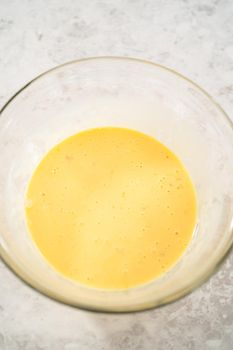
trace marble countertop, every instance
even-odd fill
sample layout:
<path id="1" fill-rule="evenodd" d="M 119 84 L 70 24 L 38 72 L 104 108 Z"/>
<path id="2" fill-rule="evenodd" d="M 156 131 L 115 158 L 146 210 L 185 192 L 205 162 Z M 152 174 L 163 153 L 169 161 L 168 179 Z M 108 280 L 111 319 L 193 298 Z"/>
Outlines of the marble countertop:
<path id="1" fill-rule="evenodd" d="M 40 73 L 63 62 L 83 57 L 103 55 L 131 56 L 148 59 L 176 69 L 202 86 L 219 102 L 228 114 L 232 117 L 233 100 L 233 0 L 90 0 L 39 0 L 0 0 L 0 108 L 7 99 L 23 85 Z M 233 254 L 231 254 L 218 273 L 200 288 L 182 300 L 161 308 L 141 313 L 118 315 L 92 313 L 69 307 L 51 300 L 31 289 L 18 279 L 0 261 L 0 350 L 107 350 L 135 349 L 182 350 L 207 350 L 212 349 L 233 350 Z"/>

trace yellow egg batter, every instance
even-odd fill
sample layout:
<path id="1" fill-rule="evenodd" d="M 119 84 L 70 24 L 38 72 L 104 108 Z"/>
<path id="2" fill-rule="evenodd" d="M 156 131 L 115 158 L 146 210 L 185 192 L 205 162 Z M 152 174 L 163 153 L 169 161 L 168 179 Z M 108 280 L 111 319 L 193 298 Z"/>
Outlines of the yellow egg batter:
<path id="1" fill-rule="evenodd" d="M 105 127 L 85 131 L 68 138 L 56 146 L 45 156 L 36 169 L 29 184 L 26 197 L 26 214 L 28 226 L 34 241 L 43 255 L 54 268 L 65 276 L 82 284 L 97 288 L 110 289 L 122 289 L 137 286 L 150 281 L 161 275 L 177 262 L 190 241 L 194 230 L 196 218 L 196 199 L 194 189 L 186 170 L 174 154 L 162 144 L 149 136 L 132 130 L 122 128 Z"/>

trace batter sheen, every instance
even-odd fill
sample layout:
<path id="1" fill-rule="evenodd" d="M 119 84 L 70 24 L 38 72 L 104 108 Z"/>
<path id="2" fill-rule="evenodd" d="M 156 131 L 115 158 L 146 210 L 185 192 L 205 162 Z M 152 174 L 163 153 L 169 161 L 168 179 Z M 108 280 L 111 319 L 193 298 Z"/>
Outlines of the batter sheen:
<path id="1" fill-rule="evenodd" d="M 194 229 L 196 217 L 196 202 L 194 188 L 186 171 L 181 163 L 171 151 L 154 139 L 146 135 L 129 129 L 107 127 L 88 130 L 68 138 L 53 148 L 44 158 L 36 169 L 29 184 L 26 201 L 26 214 L 28 226 L 33 239 L 41 252 L 50 264 L 58 271 L 69 278 L 91 287 L 109 289 L 122 289 L 136 286 L 150 281 L 161 275 L 177 262 L 189 243 Z"/>

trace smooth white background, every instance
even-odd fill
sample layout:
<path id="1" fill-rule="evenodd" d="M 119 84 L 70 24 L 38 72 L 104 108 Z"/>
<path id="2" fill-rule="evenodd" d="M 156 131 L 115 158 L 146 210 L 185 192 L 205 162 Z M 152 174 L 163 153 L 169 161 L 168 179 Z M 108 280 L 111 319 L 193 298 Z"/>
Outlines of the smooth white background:
<path id="1" fill-rule="evenodd" d="M 233 2 L 228 0 L 90 0 L 0 0 L 0 108 L 8 98 L 26 83 L 40 73 L 66 61 L 89 56 L 109 55 L 132 56 L 151 60 L 175 69 L 192 79 L 206 89 L 222 106 L 232 118 L 233 97 Z M 232 253 L 219 272 L 199 289 L 180 301 L 159 309 L 136 314 L 116 315 L 97 314 L 79 310 L 57 303 L 39 294 L 21 282 L 0 261 L 0 350 L 107 350 L 147 349 L 164 350 L 205 350 L 214 349 L 233 350 L 233 255 Z"/>

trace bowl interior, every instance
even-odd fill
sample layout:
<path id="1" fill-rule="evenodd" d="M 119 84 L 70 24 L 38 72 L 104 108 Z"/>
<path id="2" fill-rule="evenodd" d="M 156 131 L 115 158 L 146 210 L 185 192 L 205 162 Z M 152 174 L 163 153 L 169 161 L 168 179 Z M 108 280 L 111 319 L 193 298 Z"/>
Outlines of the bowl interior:
<path id="1" fill-rule="evenodd" d="M 37 78 L 19 93 L 11 101 L 1 112 L 0 127 L 0 166 L 0 251 L 5 261 L 27 282 L 46 294 L 59 300 L 70 304 L 93 309 L 109 311 L 132 311 L 159 305 L 175 299 L 191 290 L 209 276 L 220 262 L 232 243 L 233 169 L 233 135 L 232 126 L 222 110 L 196 85 L 173 72 L 157 65 L 137 60 L 116 58 L 97 58 L 73 62 L 59 67 Z M 87 288 L 64 278 L 48 266 L 31 240 L 27 230 L 24 209 L 24 199 L 26 187 L 34 169 L 46 152 L 57 143 L 67 137 L 82 130 L 99 126 L 118 126 L 139 130 L 158 139 L 176 153 L 183 162 L 190 174 L 196 189 L 198 204 L 198 224 L 192 240 L 186 252 L 177 264 L 164 276 L 146 285 L 124 291 L 105 291 Z"/>

